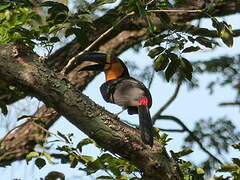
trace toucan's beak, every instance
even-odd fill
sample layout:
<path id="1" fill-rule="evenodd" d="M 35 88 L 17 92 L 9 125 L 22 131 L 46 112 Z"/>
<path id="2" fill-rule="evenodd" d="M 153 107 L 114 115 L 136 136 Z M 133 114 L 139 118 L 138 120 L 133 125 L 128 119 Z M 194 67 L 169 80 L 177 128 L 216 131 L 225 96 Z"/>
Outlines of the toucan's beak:
<path id="1" fill-rule="evenodd" d="M 77 60 L 81 62 L 82 61 L 89 61 L 99 63 L 99 64 L 106 63 L 108 55 L 103 53 L 98 53 L 92 52 L 90 53 L 86 53 L 77 57 Z M 112 57 L 110 56 L 109 56 L 110 58 Z"/>
<path id="2" fill-rule="evenodd" d="M 82 71 L 102 71 L 108 67 L 107 65 L 105 68 L 105 65 L 110 64 L 110 63 L 112 60 L 113 56 L 101 53 L 97 53 L 93 52 L 91 53 L 87 53 L 82 55 L 78 57 L 77 58 L 78 62 L 88 61 L 97 63 L 98 64 L 91 65 L 84 67 L 81 69 L 79 70 Z"/>
<path id="3" fill-rule="evenodd" d="M 104 64 L 93 64 L 95 65 L 91 65 L 84 67 L 78 71 L 103 71 L 104 69 Z"/>

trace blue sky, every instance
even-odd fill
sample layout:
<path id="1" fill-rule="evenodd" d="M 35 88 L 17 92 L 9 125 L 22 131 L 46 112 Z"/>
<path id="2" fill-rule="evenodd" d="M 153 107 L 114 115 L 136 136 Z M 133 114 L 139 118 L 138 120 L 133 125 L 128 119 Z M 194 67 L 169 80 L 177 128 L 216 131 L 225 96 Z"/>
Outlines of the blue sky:
<path id="1" fill-rule="evenodd" d="M 180 118 L 191 130 L 195 122 L 202 118 L 206 119 L 211 116 L 214 119 L 227 115 L 236 125 L 239 120 L 239 108 L 235 107 L 219 107 L 218 104 L 225 101 L 233 101 L 235 96 L 235 91 L 230 87 L 217 87 L 214 94 L 210 95 L 206 88 L 207 84 L 211 79 L 215 79 L 216 76 L 206 74 L 199 76 L 200 88 L 189 91 L 184 84 L 182 87 L 177 98 L 163 114 L 173 115 Z M 66 174 L 67 180 L 74 179 L 77 175 L 77 179 L 89 180 L 95 178 L 89 177 L 75 169 L 69 168 L 69 165 L 48 165 L 39 171 L 31 162 L 29 166 L 24 162 L 15 162 L 12 167 L 4 168 L 0 168 L 0 171 L 5 180 L 11 180 L 14 178 L 20 178 L 26 180 L 31 180 L 43 177 L 51 170 L 61 171 Z M 175 85 L 166 82 L 157 77 L 155 78 L 151 89 L 150 90 L 153 96 L 154 101 L 151 110 L 152 115 L 165 103 L 172 94 L 175 88 Z M 19 117 L 21 113 L 26 114 L 30 114 L 34 112 L 39 104 L 38 100 L 29 98 L 25 100 L 21 101 L 10 108 L 10 114 L 6 117 L 0 116 L 0 125 L 1 131 L 0 135 L 3 136 L 5 132 L 5 125 L 12 121 L 15 122 L 16 115 Z M 213 51 L 205 49 L 199 53 L 191 53 L 185 56 L 191 61 L 206 60 L 223 55 L 233 56 L 239 54 L 239 46 L 240 38 L 236 38 L 232 48 L 228 48 L 221 42 L 222 46 L 217 48 Z M 105 79 L 103 73 L 102 73 L 90 84 L 84 92 L 87 95 L 97 103 L 102 105 L 108 110 L 115 113 L 121 110 L 121 108 L 115 105 L 106 103 L 102 98 L 99 90 L 98 89 Z M 74 139 L 75 143 L 78 143 L 80 139 L 86 136 L 63 118 L 62 118 L 49 130 L 55 133 L 59 131 L 63 133 L 74 133 Z M 137 61 L 137 63 L 141 68 L 152 63 L 152 60 L 147 55 L 146 49 L 142 49 L 140 53 L 138 54 L 130 50 L 124 53 L 120 57 L 121 59 L 126 60 Z M 168 133 L 173 139 L 169 144 L 167 148 L 176 151 L 181 150 L 182 140 L 186 135 L 186 133 Z M 239 20 L 239 14 L 227 17 L 224 20 L 231 24 L 234 29 L 240 29 Z M 197 162 L 206 155 L 196 147 L 195 152 L 185 159 L 191 159 Z M 120 115 L 120 118 L 138 124 L 138 119 L 137 115 L 129 116 L 126 111 Z M 94 147 L 90 145 L 83 150 L 83 154 L 98 155 L 99 151 Z M 173 122 L 160 121 L 156 124 L 158 127 L 165 128 L 177 127 Z M 203 27 L 209 27 L 211 21 L 207 20 L 202 20 Z M 232 149 L 231 152 L 227 158 L 230 159 L 230 157 L 236 156 L 237 152 Z M 15 123 L 10 123 L 10 129 L 14 127 Z"/>

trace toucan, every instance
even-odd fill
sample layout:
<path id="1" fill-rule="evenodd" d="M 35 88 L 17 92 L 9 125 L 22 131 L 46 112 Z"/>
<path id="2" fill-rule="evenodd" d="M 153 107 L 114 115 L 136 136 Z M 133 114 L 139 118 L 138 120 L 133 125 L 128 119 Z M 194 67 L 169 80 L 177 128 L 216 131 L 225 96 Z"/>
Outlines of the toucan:
<path id="1" fill-rule="evenodd" d="M 123 61 L 117 57 L 109 54 L 90 52 L 91 53 L 86 53 L 77 57 L 78 64 L 83 61 L 89 61 L 94 62 L 97 64 L 90 65 L 82 68 L 80 71 L 104 71 L 106 80 L 106 82 L 101 85 L 100 90 L 104 100 L 110 103 L 116 104 L 128 110 L 128 114 L 132 115 L 133 114 L 139 114 L 139 126 L 141 134 L 141 138 L 144 143 L 152 147 L 153 145 L 153 127 L 149 109 L 152 105 L 152 98 L 150 93 L 143 83 L 137 80 L 130 76 L 127 68 Z"/>

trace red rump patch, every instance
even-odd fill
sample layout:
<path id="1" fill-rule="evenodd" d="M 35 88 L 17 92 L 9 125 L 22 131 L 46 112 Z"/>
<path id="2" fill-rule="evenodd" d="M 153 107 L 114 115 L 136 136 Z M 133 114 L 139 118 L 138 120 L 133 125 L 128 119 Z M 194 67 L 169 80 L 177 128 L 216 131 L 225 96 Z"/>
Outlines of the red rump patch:
<path id="1" fill-rule="evenodd" d="M 140 105 L 148 106 L 149 102 L 147 98 L 145 97 L 141 98 L 139 100 Z"/>

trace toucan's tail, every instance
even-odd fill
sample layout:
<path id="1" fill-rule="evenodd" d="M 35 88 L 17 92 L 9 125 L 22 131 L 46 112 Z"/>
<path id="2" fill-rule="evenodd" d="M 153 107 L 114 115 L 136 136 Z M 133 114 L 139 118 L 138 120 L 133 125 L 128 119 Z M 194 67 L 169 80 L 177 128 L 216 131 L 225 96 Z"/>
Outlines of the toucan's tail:
<path id="1" fill-rule="evenodd" d="M 139 124 L 141 133 L 141 137 L 144 143 L 150 145 L 152 148 L 153 144 L 153 127 L 151 118 L 148 106 L 147 107 L 147 103 L 145 103 L 147 100 L 147 98 L 142 98 L 142 102 L 140 99 L 140 105 L 138 106 L 139 120 Z"/>

